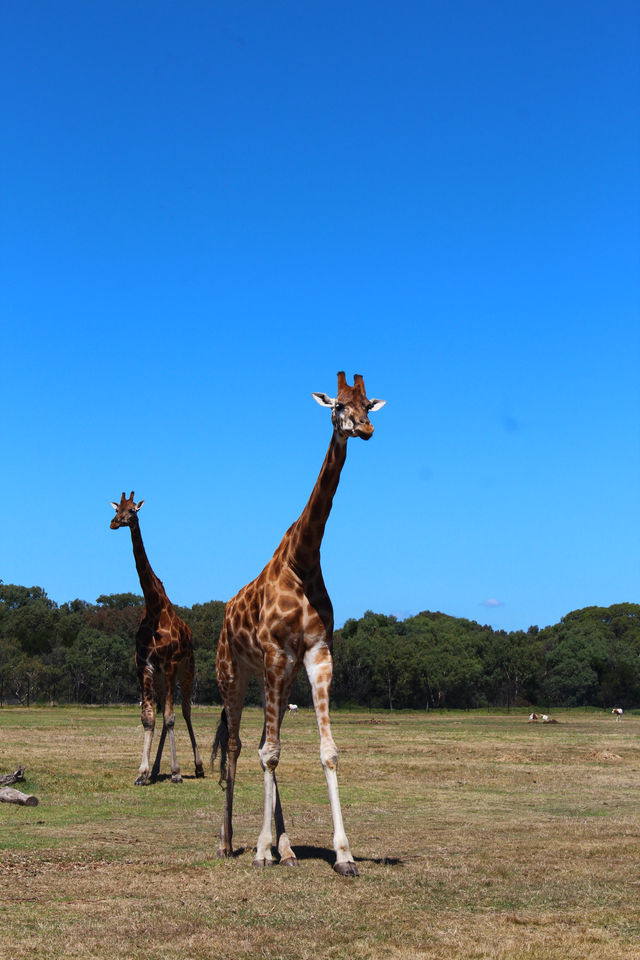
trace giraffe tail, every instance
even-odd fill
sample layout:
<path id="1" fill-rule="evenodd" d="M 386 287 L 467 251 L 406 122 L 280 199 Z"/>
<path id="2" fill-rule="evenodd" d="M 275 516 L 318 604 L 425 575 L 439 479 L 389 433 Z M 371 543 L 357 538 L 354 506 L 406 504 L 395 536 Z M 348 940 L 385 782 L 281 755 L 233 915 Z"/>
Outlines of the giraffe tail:
<path id="1" fill-rule="evenodd" d="M 227 763 L 228 727 L 225 709 L 223 708 L 213 743 L 211 755 L 211 767 L 214 768 L 216 759 L 220 751 L 220 775 L 219 782 L 220 786 L 224 786 L 227 778 Z"/>

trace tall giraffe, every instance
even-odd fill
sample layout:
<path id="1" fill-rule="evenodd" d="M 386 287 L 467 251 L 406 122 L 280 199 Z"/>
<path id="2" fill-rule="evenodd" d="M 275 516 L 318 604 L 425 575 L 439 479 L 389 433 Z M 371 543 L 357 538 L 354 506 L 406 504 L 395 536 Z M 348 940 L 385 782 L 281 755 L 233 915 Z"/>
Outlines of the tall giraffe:
<path id="1" fill-rule="evenodd" d="M 221 751 L 221 782 L 226 781 L 225 805 L 218 856 L 232 856 L 232 809 L 237 760 L 241 749 L 239 726 L 249 677 L 256 675 L 264 690 L 265 723 L 258 752 L 264 776 L 264 814 L 253 865 L 260 867 L 272 866 L 272 819 L 274 815 L 280 863 L 296 867 L 297 861 L 286 833 L 275 775 L 280 755 L 280 729 L 292 684 L 303 661 L 311 686 L 320 737 L 320 755 L 327 783 L 334 830 L 333 843 L 336 856 L 334 870 L 345 877 L 359 875 L 344 830 L 338 791 L 337 772 L 338 751 L 332 736 L 329 715 L 329 696 L 333 665 L 332 656 L 333 610 L 321 573 L 320 546 L 346 455 L 349 436 L 368 440 L 374 431 L 367 414 L 381 408 L 386 401 L 366 398 L 363 377 L 355 374 L 353 387 L 347 384 L 344 372 L 339 372 L 337 398 L 321 393 L 312 394 L 317 402 L 331 409 L 333 432 L 328 451 L 307 505 L 296 522 L 288 529 L 276 551 L 260 575 L 228 602 L 218 645 L 217 676 L 224 707 L 212 751 L 212 759 Z"/>
<path id="2" fill-rule="evenodd" d="M 143 754 L 135 785 L 149 784 L 149 760 L 155 725 L 154 692 L 163 710 L 163 728 L 152 775 L 157 775 L 165 737 L 168 732 L 170 745 L 172 782 L 181 783 L 182 779 L 176 753 L 174 729 L 175 721 L 174 701 L 176 680 L 180 681 L 182 700 L 182 711 L 188 730 L 194 754 L 196 778 L 205 776 L 191 721 L 191 696 L 195 669 L 191 630 L 176 613 L 160 581 L 150 566 L 143 543 L 137 514 L 144 502 L 135 503 L 133 490 L 128 500 L 123 491 L 120 503 L 110 502 L 117 512 L 110 524 L 111 530 L 127 525 L 130 530 L 136 566 L 145 601 L 145 609 L 136 636 L 135 658 L 142 699 L 142 722 L 144 730 Z"/>

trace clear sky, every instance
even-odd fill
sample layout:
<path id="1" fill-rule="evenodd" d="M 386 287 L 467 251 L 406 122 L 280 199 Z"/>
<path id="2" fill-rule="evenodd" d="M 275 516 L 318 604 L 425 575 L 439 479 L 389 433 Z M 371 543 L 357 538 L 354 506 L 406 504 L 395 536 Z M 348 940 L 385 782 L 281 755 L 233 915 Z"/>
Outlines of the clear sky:
<path id="1" fill-rule="evenodd" d="M 474 0 L 394 3 L 274 0 L 215 2 L 13 0 L 3 5 L 0 39 L 2 226 L 0 240 L 2 437 L 0 579 L 44 588 L 56 602 L 139 589 L 127 530 L 110 531 L 111 506 L 124 489 L 147 501 L 139 516 L 149 559 L 176 604 L 228 598 L 258 574 L 309 496 L 331 436 L 329 412 L 313 403 L 312 390 L 335 395 L 337 370 L 363 374 L 368 395 L 386 399 L 370 443 L 352 440 L 322 548 L 323 570 L 339 623 L 368 609 L 404 617 L 428 608 L 510 629 L 553 623 L 573 608 L 638 599 L 640 282 L 639 13 L 632 0 Z"/>

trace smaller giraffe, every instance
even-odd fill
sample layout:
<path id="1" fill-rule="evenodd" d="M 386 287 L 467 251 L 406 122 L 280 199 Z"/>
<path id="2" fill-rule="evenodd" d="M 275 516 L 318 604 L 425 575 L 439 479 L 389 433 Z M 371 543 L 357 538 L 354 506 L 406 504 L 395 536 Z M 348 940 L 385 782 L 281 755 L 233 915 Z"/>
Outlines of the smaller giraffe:
<path id="1" fill-rule="evenodd" d="M 191 721 L 191 695 L 195 669 L 191 630 L 176 613 L 160 581 L 151 568 L 143 544 L 137 514 L 144 502 L 135 503 L 133 490 L 128 500 L 123 491 L 120 503 L 110 502 L 117 513 L 110 523 L 111 530 L 127 525 L 130 530 L 136 566 L 145 601 L 145 609 L 136 636 L 135 661 L 141 690 L 144 739 L 142 759 L 135 785 L 147 785 L 150 779 L 149 762 L 155 723 L 154 693 L 163 710 L 163 728 L 152 775 L 157 777 L 165 736 L 169 734 L 172 782 L 181 783 L 182 779 L 176 753 L 174 729 L 175 723 L 174 703 L 176 680 L 179 678 L 182 696 L 182 711 L 188 730 L 194 754 L 196 778 L 205 776 Z"/>

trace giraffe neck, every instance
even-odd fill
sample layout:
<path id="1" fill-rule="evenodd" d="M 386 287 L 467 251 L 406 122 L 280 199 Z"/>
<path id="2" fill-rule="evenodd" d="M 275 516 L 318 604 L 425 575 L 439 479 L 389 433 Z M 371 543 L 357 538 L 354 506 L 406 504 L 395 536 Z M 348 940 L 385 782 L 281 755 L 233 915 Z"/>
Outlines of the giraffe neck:
<path id="1" fill-rule="evenodd" d="M 147 607 L 152 608 L 162 604 L 166 597 L 162 583 L 152 570 L 143 543 L 138 520 L 136 516 L 130 524 L 130 530 L 136 567 Z"/>
<path id="2" fill-rule="evenodd" d="M 346 459 L 347 447 L 347 439 L 338 435 L 335 429 L 320 472 L 307 504 L 302 513 L 291 529 L 290 544 L 290 558 L 300 571 L 309 571 L 320 564 L 320 548 L 324 533 L 326 523 L 332 507 L 333 498 L 337 489 L 342 469 Z"/>

